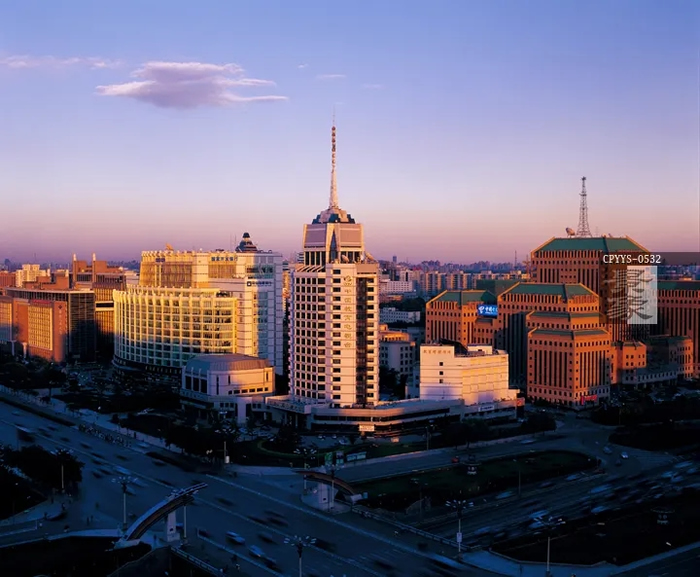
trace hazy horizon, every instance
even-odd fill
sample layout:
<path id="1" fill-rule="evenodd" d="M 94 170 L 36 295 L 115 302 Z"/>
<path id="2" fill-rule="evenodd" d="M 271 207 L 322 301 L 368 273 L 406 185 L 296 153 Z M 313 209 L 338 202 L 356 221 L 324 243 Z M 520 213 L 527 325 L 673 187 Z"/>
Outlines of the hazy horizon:
<path id="1" fill-rule="evenodd" d="M 593 2 L 555 1 L 434 3 L 392 0 L 362 5 L 310 1 L 288 4 L 264 0 L 243 6 L 217 0 L 198 6 L 182 1 L 97 5 L 87 0 L 42 5 L 40 17 L 30 2 L 0 6 L 0 102 L 5 116 L 0 148 L 0 259 L 66 261 L 75 252 L 80 259 L 128 260 L 168 243 L 181 250 L 227 248 L 247 230 L 259 248 L 289 254 L 301 249 L 302 226 L 328 205 L 331 122 L 334 108 L 338 130 L 338 182 L 340 205 L 365 226 L 366 247 L 376 258 L 460 263 L 521 260 L 542 243 L 577 226 L 581 177 L 587 176 L 590 231 L 630 237 L 652 251 L 700 251 L 699 85 L 700 5 L 692 0 Z"/>

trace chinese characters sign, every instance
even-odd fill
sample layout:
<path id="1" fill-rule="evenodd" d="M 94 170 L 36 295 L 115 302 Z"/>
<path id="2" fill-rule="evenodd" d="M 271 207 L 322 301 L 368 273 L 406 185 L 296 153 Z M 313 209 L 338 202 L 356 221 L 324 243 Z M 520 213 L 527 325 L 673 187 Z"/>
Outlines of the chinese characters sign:
<path id="1" fill-rule="evenodd" d="M 602 281 L 608 285 L 604 295 L 604 309 L 609 321 L 613 321 L 636 325 L 656 325 L 658 320 L 657 299 L 657 266 L 622 266 L 611 269 L 609 277 Z"/>

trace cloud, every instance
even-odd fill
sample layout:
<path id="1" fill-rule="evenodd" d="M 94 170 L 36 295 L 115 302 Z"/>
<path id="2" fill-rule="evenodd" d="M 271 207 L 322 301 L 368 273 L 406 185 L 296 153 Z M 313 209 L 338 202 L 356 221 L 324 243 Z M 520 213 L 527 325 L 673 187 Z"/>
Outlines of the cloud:
<path id="1" fill-rule="evenodd" d="M 363 89 L 374 90 L 379 90 L 383 88 L 383 84 L 363 84 L 362 87 Z"/>
<path id="2" fill-rule="evenodd" d="M 60 58 L 53 56 L 9 55 L 11 56 L 0 56 L 0 66 L 13 69 L 60 68 L 75 67 L 80 66 L 92 69 L 110 69 L 119 67 L 122 63 L 119 61 L 95 57 L 82 57 Z"/>
<path id="3" fill-rule="evenodd" d="M 300 64 L 296 67 L 299 69 L 303 69 L 308 68 L 308 64 Z"/>
<path id="4" fill-rule="evenodd" d="M 319 80 L 327 80 L 342 79 L 346 78 L 346 75 L 342 74 L 322 74 L 315 77 Z"/>
<path id="5" fill-rule="evenodd" d="M 219 107 L 248 102 L 266 102 L 288 100 L 285 96 L 272 95 L 252 96 L 241 96 L 231 89 L 242 88 L 274 87 L 275 83 L 271 81 L 244 77 L 244 69 L 236 64 L 225 64 L 221 65 L 195 62 L 167 62 L 154 61 L 146 63 L 130 75 L 136 80 L 124 83 L 96 87 L 97 94 L 105 96 L 113 96 L 129 98 L 165 108 L 191 109 L 205 106 Z"/>

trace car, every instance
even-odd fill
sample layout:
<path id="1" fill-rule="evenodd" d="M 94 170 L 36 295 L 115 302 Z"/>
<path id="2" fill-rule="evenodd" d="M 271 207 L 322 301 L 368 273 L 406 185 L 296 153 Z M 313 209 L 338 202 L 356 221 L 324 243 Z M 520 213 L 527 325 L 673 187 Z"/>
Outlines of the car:
<path id="1" fill-rule="evenodd" d="M 457 464 L 460 463 L 460 457 L 456 456 L 454 457 L 453 457 L 451 461 L 453 464 Z"/>
<path id="2" fill-rule="evenodd" d="M 261 548 L 255 545 L 251 545 L 248 550 L 251 556 L 261 559 L 265 557 L 265 555 Z"/>
<path id="3" fill-rule="evenodd" d="M 610 447 L 606 446 L 603 448 L 603 452 L 608 455 L 612 454 L 612 449 Z"/>
<path id="4" fill-rule="evenodd" d="M 620 455 L 621 458 L 624 459 L 628 459 L 629 457 L 628 453 L 624 452 L 623 451 Z"/>
<path id="5" fill-rule="evenodd" d="M 271 535 L 271 534 L 262 532 L 258 534 L 259 539 L 264 542 L 270 544 L 275 544 L 276 542 L 275 538 Z"/>
<path id="6" fill-rule="evenodd" d="M 315 544 L 318 548 L 326 551 L 333 552 L 336 550 L 336 545 L 333 543 L 329 541 L 322 539 L 316 539 L 316 543 Z"/>
<path id="7" fill-rule="evenodd" d="M 246 541 L 245 542 L 245 538 L 238 534 L 232 531 L 230 531 L 226 533 L 226 539 L 231 542 L 237 545 L 244 545 Z"/>

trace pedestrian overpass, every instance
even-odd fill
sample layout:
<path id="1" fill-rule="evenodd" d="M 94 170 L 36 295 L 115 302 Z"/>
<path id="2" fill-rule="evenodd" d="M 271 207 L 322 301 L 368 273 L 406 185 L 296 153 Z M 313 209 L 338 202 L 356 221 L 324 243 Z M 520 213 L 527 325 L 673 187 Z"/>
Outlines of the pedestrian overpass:
<path id="1" fill-rule="evenodd" d="M 115 544 L 115 548 L 121 548 L 130 546 L 141 539 L 150 528 L 157 523 L 167 518 L 167 532 L 168 536 L 175 533 L 176 525 L 176 513 L 178 509 L 183 508 L 194 501 L 195 495 L 200 491 L 208 487 L 207 483 L 200 483 L 190 487 L 173 491 L 167 498 L 153 506 L 137 519 L 134 522 L 125 532 L 122 538 Z"/>
<path id="2" fill-rule="evenodd" d="M 305 479 L 313 481 L 330 486 L 333 486 L 338 489 L 342 489 L 346 493 L 351 496 L 360 494 L 347 482 L 339 478 L 322 472 L 306 470 L 298 470 L 296 472 L 304 476 Z"/>

